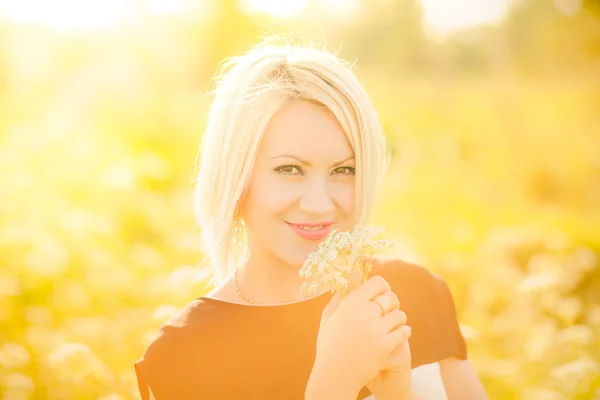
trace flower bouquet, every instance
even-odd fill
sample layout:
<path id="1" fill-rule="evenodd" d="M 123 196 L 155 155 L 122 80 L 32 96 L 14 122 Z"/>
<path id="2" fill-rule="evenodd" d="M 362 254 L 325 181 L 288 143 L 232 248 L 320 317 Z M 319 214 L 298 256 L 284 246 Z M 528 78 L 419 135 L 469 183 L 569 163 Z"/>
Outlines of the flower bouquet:
<path id="1" fill-rule="evenodd" d="M 302 290 L 313 294 L 324 285 L 328 285 L 332 288 L 332 292 L 340 292 L 344 295 L 353 289 L 351 275 L 358 274 L 362 284 L 368 277 L 372 269 L 371 260 L 373 254 L 388 250 L 393 245 L 391 241 L 381 238 L 385 231 L 382 227 L 376 227 L 357 225 L 352 232 L 342 232 L 336 229 L 332 231 L 326 239 L 320 243 L 317 252 L 310 253 L 300 271 L 300 276 L 305 278 L 306 282 L 302 286 Z"/>

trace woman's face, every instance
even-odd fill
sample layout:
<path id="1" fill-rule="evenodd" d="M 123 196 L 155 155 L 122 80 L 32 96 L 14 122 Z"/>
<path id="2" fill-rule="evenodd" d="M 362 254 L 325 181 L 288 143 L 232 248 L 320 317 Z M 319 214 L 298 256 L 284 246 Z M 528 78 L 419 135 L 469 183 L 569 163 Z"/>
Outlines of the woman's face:
<path id="1" fill-rule="evenodd" d="M 301 267 L 309 253 L 316 250 L 320 241 L 333 229 L 350 230 L 354 227 L 355 165 L 354 154 L 342 128 L 333 114 L 325 107 L 306 101 L 297 100 L 290 102 L 279 110 L 269 122 L 257 155 L 250 182 L 242 201 L 241 211 L 247 230 L 248 244 L 252 257 L 268 262 L 274 258 L 293 266 Z"/>

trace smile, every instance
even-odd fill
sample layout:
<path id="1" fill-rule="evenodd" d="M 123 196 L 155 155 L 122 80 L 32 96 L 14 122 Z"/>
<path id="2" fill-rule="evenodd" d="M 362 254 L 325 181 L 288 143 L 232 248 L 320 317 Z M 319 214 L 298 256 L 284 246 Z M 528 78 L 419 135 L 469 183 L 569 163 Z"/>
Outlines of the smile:
<path id="1" fill-rule="evenodd" d="M 308 240 L 320 240 L 324 238 L 329 234 L 331 230 L 332 222 L 321 223 L 317 224 L 294 224 L 287 222 L 288 225 L 292 231 L 302 238 Z"/>

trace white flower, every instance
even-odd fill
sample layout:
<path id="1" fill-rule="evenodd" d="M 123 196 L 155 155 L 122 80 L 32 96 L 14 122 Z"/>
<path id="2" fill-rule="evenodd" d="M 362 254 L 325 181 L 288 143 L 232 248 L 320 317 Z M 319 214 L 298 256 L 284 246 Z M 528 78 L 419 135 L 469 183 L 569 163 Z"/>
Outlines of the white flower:
<path id="1" fill-rule="evenodd" d="M 308 279 L 302 288 L 312 293 L 316 292 L 321 285 L 329 285 L 333 291 L 340 291 L 344 292 L 349 289 L 349 275 L 355 271 L 359 271 L 364 282 L 371 270 L 371 255 L 387 250 L 393 246 L 389 240 L 378 239 L 384 232 L 384 228 L 357 225 L 352 232 L 341 232 L 334 229 L 327 238 L 319 244 L 317 252 L 310 253 L 300 271 L 300 276 Z"/>

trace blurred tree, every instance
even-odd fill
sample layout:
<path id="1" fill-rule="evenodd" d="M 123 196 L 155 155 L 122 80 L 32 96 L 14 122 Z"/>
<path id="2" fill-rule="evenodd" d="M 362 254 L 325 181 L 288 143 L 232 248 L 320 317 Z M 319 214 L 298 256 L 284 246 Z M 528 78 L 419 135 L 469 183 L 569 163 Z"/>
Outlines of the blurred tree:
<path id="1" fill-rule="evenodd" d="M 357 74 L 372 97 L 398 156 L 394 158 L 374 216 L 398 243 L 398 255 L 442 273 L 452 287 L 471 357 L 493 398 L 588 399 L 600 394 L 600 342 L 596 333 L 600 327 L 600 213 L 600 144 L 597 137 L 600 124 L 600 3 L 596 0 L 518 0 L 503 23 L 459 31 L 442 40 L 431 41 L 422 28 L 422 13 L 416 0 L 362 0 L 355 19 L 314 12 L 302 18 L 276 21 L 266 15 L 244 15 L 234 0 L 197 1 L 184 15 L 153 12 L 145 0 L 136 0 L 137 16 L 113 28 L 60 33 L 39 25 L 0 22 L 0 222 L 0 345 L 0 380 L 0 398 L 62 399 L 75 396 L 84 400 L 138 398 L 132 364 L 158 326 L 176 309 L 210 288 L 204 286 L 207 271 L 191 267 L 201 260 L 191 198 L 194 158 L 206 117 L 205 103 L 195 102 L 205 91 L 217 64 L 257 43 L 262 26 L 271 25 L 270 32 L 311 38 L 311 29 L 322 34 L 332 51 L 343 43 L 342 57 L 358 61 Z M 527 224 L 536 226 L 532 233 L 516 227 Z M 317 10 L 321 0 L 310 0 Z"/>
<path id="2" fill-rule="evenodd" d="M 6 96 L 3 95 L 8 89 L 8 42 L 7 38 L 9 34 L 10 30 L 10 26 L 5 22 L 0 20 L 0 99 L 2 99 Z M 0 132 L 2 132 L 1 128 Z"/>
<path id="3" fill-rule="evenodd" d="M 203 63 L 211 67 L 213 71 L 224 59 L 242 54 L 257 42 L 257 37 L 260 33 L 257 28 L 251 17 L 245 14 L 240 10 L 238 0 L 219 0 L 215 4 L 214 16 L 208 22 L 205 28 L 206 35 L 203 39 Z"/>
<path id="4" fill-rule="evenodd" d="M 511 8 L 504 23 L 504 28 L 508 36 L 514 61 L 520 70 L 526 73 L 565 73 L 586 70 L 592 71 L 600 66 L 600 12 L 598 2 L 594 0 L 556 0 L 552 2 L 545 0 L 523 0 L 514 4 Z"/>
<path id="5" fill-rule="evenodd" d="M 360 4 L 361 14 L 356 22 L 348 24 L 342 28 L 346 52 L 359 57 L 361 67 L 370 68 L 376 68 L 381 71 L 397 72 L 401 69 L 408 69 L 414 73 L 420 70 L 427 61 L 429 44 L 423 29 L 423 22 L 422 10 L 417 0 L 391 0 L 387 1 L 361 0 Z"/>

